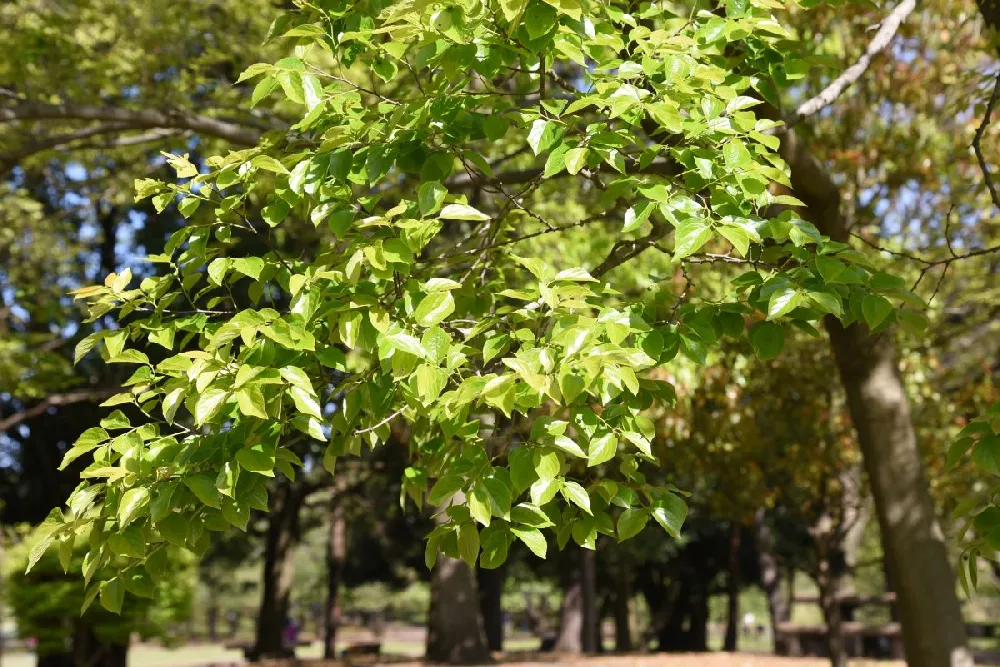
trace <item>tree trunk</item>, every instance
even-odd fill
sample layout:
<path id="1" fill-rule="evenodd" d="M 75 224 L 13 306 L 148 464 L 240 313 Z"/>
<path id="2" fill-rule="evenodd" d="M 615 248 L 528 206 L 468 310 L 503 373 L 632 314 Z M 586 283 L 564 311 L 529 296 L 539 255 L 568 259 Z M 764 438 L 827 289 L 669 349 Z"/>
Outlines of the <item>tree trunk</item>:
<path id="1" fill-rule="evenodd" d="M 272 508 L 266 537 L 262 581 L 262 596 L 257 621 L 255 646 L 248 657 L 254 661 L 264 658 L 285 658 L 294 656 L 293 648 L 284 646 L 283 633 L 288 616 L 291 590 L 294 577 L 294 550 L 299 538 L 299 514 L 306 493 L 303 488 L 286 481 L 281 483 L 272 495 Z"/>
<path id="2" fill-rule="evenodd" d="M 217 641 L 218 634 L 217 630 L 218 626 L 218 622 L 219 608 L 217 604 L 213 602 L 209 607 L 206 614 L 207 616 L 207 637 L 210 642 L 214 642 Z M 213 600 L 215 595 L 213 591 Z"/>
<path id="3" fill-rule="evenodd" d="M 739 597 L 741 584 L 740 569 L 740 525 L 733 520 L 730 524 L 729 540 L 728 585 L 728 608 L 727 623 L 723 647 L 724 651 L 733 652 L 737 650 L 739 615 Z"/>
<path id="4" fill-rule="evenodd" d="M 755 513 L 754 522 L 757 540 L 759 566 L 761 573 L 761 585 L 767 599 L 774 655 L 783 656 L 790 654 L 787 638 L 777 632 L 778 624 L 790 621 L 790 607 L 781 592 L 781 583 L 782 573 L 775 552 L 775 543 L 773 534 L 765 516 L 765 512 L 762 507 Z"/>
<path id="5" fill-rule="evenodd" d="M 491 659 L 480 609 L 475 572 L 469 565 L 462 561 L 439 554 L 431 579 L 431 593 L 427 632 L 426 661 L 453 664 L 474 664 L 489 663 Z M 448 519 L 442 511 L 438 516 L 441 521 Z"/>
<path id="6" fill-rule="evenodd" d="M 693 652 L 708 652 L 708 645 L 709 600 L 707 588 L 699 584 L 693 597 L 685 650 Z"/>
<path id="7" fill-rule="evenodd" d="M 571 580 L 565 590 L 560 612 L 560 624 L 554 650 L 563 653 L 583 653 L 584 612 L 583 607 L 583 588 L 580 575 L 576 574 Z"/>
<path id="8" fill-rule="evenodd" d="M 877 511 L 883 545 L 895 577 L 906 657 L 911 667 L 965 667 L 973 664 L 967 641 L 943 534 L 933 507 L 892 340 L 892 334 L 872 335 L 860 325 L 843 326 L 830 316 L 825 322 L 857 434 Z M 792 130 L 782 137 L 781 153 L 790 166 L 794 194 L 808 206 L 807 215 L 823 233 L 838 241 L 849 242 L 849 231 L 840 212 L 840 191 L 815 157 L 811 155 Z"/>
<path id="9" fill-rule="evenodd" d="M 504 615 L 502 603 L 502 596 L 506 571 L 506 566 L 493 569 L 477 568 L 477 581 L 479 589 L 479 601 L 489 650 L 499 652 L 503 650 L 504 630 Z"/>
<path id="10" fill-rule="evenodd" d="M 825 543 L 818 546 L 818 568 L 816 580 L 819 591 L 820 605 L 827 628 L 827 649 L 831 667 L 847 667 L 847 662 L 841 624 L 840 606 L 837 598 L 838 590 L 838 579 L 832 567 L 830 553 L 831 544 Z M 830 535 L 825 535 L 820 537 L 819 541 L 828 542 Z"/>
<path id="11" fill-rule="evenodd" d="M 580 553 L 581 588 L 582 598 L 582 631 L 581 644 L 584 652 L 590 654 L 598 652 L 601 643 L 600 630 L 600 621 L 597 611 L 596 586 L 596 552 L 590 549 L 581 548 Z"/>
<path id="12" fill-rule="evenodd" d="M 431 597 L 428 625 L 426 661 L 453 664 L 472 664 L 489 662 L 491 659 L 479 606 L 479 601 L 474 571 L 463 561 L 450 558 L 441 553 L 432 574 Z"/>
<path id="13" fill-rule="evenodd" d="M 346 520 L 343 504 L 335 500 L 330 512 L 328 536 L 326 548 L 326 562 L 328 574 L 327 597 L 323 617 L 323 624 L 324 658 L 331 659 L 336 658 L 336 635 L 339 619 L 338 590 L 343 578 L 343 572 L 346 556 Z"/>
<path id="14" fill-rule="evenodd" d="M 630 604 L 632 596 L 632 589 L 627 560 L 627 552 L 623 549 L 617 549 L 618 562 L 616 563 L 615 578 L 615 589 L 613 593 L 613 608 L 615 628 L 615 651 L 620 652 L 629 652 L 633 650 L 632 644 L 630 620 Z"/>

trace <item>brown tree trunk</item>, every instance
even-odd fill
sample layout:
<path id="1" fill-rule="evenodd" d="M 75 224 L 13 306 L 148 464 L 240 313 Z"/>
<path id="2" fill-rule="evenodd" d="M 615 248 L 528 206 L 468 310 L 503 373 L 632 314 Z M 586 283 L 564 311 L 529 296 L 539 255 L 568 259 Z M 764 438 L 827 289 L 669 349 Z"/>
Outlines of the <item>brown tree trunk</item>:
<path id="1" fill-rule="evenodd" d="M 248 656 L 255 661 L 264 658 L 281 658 L 294 656 L 294 649 L 284 646 L 283 633 L 288 616 L 291 590 L 294 577 L 294 549 L 299 539 L 299 519 L 301 507 L 306 494 L 302 487 L 285 481 L 271 494 L 271 513 L 266 537 L 262 581 L 262 596 L 257 621 L 255 646 Z"/>
<path id="2" fill-rule="evenodd" d="M 346 556 L 346 537 L 347 528 L 343 503 L 335 500 L 330 512 L 328 536 L 326 548 L 326 562 L 328 574 L 327 597 L 323 617 L 323 624 L 324 658 L 331 659 L 336 657 L 336 635 L 339 617 L 338 590 L 343 578 L 343 572 Z"/>
<path id="3" fill-rule="evenodd" d="M 479 601 L 489 650 L 499 652 L 503 650 L 504 632 L 504 615 L 502 603 L 502 596 L 506 572 L 506 566 L 493 569 L 477 568 L 477 580 L 479 591 Z"/>
<path id="4" fill-rule="evenodd" d="M 626 549 L 617 549 L 617 560 L 615 572 L 615 589 L 613 593 L 613 608 L 615 628 L 615 651 L 620 652 L 628 652 L 633 651 L 630 621 L 630 604 L 632 597 L 632 587 L 629 572 Z"/>
<path id="5" fill-rule="evenodd" d="M 431 593 L 425 657 L 427 661 L 452 664 L 476 664 L 489 663 L 491 659 L 480 609 L 475 571 L 465 562 L 439 554 L 431 579 Z M 439 515 L 440 520 L 448 519 L 442 511 Z"/>
<path id="6" fill-rule="evenodd" d="M 765 516 L 765 512 L 762 507 L 755 513 L 754 522 L 756 533 L 758 552 L 758 560 L 761 573 L 761 584 L 767 599 L 774 655 L 784 656 L 790 654 L 787 640 L 777 629 L 779 624 L 790 621 L 790 607 L 781 592 L 782 573 L 775 552 L 775 543 L 773 534 Z"/>
<path id="7" fill-rule="evenodd" d="M 581 579 L 577 573 L 570 581 L 565 590 L 560 612 L 560 620 L 558 633 L 554 648 L 555 651 L 563 653 L 583 653 L 584 614 L 583 609 L 583 588 Z"/>
<path id="8" fill-rule="evenodd" d="M 601 643 L 600 630 L 600 621 L 597 609 L 596 582 L 596 554 L 593 550 L 580 548 L 580 560 L 582 604 L 582 631 L 581 644 L 584 652 L 590 654 L 598 652 Z"/>
<path id="9" fill-rule="evenodd" d="M 895 577 L 906 657 L 911 667 L 965 667 L 973 664 L 967 641 L 943 534 L 934 510 L 890 333 L 872 336 L 865 327 L 856 324 L 846 327 L 831 317 L 825 322 L 858 438 L 877 511 L 883 545 Z M 783 135 L 781 153 L 790 166 L 794 194 L 808 206 L 806 214 L 823 233 L 838 241 L 849 242 L 849 231 L 840 212 L 840 191 L 815 157 L 811 155 L 792 130 Z"/>
<path id="10" fill-rule="evenodd" d="M 724 651 L 733 652 L 737 650 L 739 616 L 739 597 L 741 584 L 740 569 L 740 525 L 732 520 L 730 527 L 728 549 L 729 547 L 728 576 L 728 604 L 727 623 L 723 647 Z"/>

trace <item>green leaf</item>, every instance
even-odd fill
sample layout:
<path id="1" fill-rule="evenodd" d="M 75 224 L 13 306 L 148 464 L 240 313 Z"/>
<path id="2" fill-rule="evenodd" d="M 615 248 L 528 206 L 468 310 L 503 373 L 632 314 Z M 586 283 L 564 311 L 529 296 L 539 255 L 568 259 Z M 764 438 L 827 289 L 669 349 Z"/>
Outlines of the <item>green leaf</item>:
<path id="1" fill-rule="evenodd" d="M 528 139 L 528 143 L 532 150 L 536 156 L 543 152 L 550 149 L 561 137 L 563 132 L 557 123 L 544 119 L 537 119 L 533 123 L 529 132 Z"/>
<path id="2" fill-rule="evenodd" d="M 949 448 L 946 457 L 946 469 L 953 469 L 963 457 L 964 457 L 974 444 L 974 440 L 969 436 L 957 438 Z"/>
<path id="3" fill-rule="evenodd" d="M 649 520 L 650 512 L 648 509 L 627 509 L 619 516 L 617 526 L 618 542 L 627 540 L 641 532 Z"/>
<path id="4" fill-rule="evenodd" d="M 413 313 L 417 323 L 425 327 L 432 327 L 442 322 L 455 311 L 455 302 L 451 292 L 434 292 L 423 298 Z"/>
<path id="5" fill-rule="evenodd" d="M 217 509 L 220 507 L 219 502 L 219 494 L 216 486 L 214 477 L 207 474 L 199 474 L 194 476 L 184 477 L 183 482 L 192 493 L 205 505 Z"/>
<path id="6" fill-rule="evenodd" d="M 447 189 L 437 181 L 431 181 L 421 185 L 418 195 L 418 200 L 420 211 L 423 216 L 428 216 L 439 211 L 447 195 Z"/>
<path id="7" fill-rule="evenodd" d="M 120 614 L 124 600 L 125 589 L 120 580 L 116 577 L 101 584 L 100 593 L 100 601 L 102 606 L 109 611 L 116 614 Z"/>
<path id="8" fill-rule="evenodd" d="M 319 420 L 322 420 L 322 409 L 314 395 L 299 386 L 295 386 L 288 389 L 288 393 L 292 400 L 297 410 L 301 413 L 314 417 Z"/>
<path id="9" fill-rule="evenodd" d="M 276 455 L 273 447 L 267 447 L 262 444 L 258 443 L 249 447 L 245 447 L 241 449 L 236 453 L 235 458 L 240 467 L 248 471 L 258 473 L 267 476 L 273 476 L 273 471 L 276 464 Z"/>
<path id="10" fill-rule="evenodd" d="M 434 505 L 440 505 L 450 498 L 457 492 L 463 488 L 465 484 L 465 479 L 459 475 L 446 475 L 438 479 L 438 480 L 431 489 L 428 496 L 428 502 Z"/>
<path id="11" fill-rule="evenodd" d="M 621 233 L 627 233 L 639 228 L 649 217 L 655 207 L 655 203 L 649 201 L 635 205 L 626 210 L 624 217 L 624 224 Z"/>
<path id="12" fill-rule="evenodd" d="M 680 538 L 681 529 L 688 513 L 688 508 L 681 497 L 671 493 L 664 493 L 652 507 L 652 516 L 668 534 L 676 539 Z"/>
<path id="13" fill-rule="evenodd" d="M 731 243 L 741 256 L 746 257 L 749 250 L 749 245 L 750 239 L 748 234 L 743 228 L 733 225 L 723 225 L 717 228 L 718 232 Z"/>
<path id="14" fill-rule="evenodd" d="M 519 23 L 523 12 L 529 3 L 528 0 L 500 0 L 500 5 L 504 16 L 509 23 L 514 24 Z"/>
<path id="15" fill-rule="evenodd" d="M 581 458 L 588 458 L 586 452 L 574 441 L 568 437 L 563 435 L 559 435 L 554 438 L 552 442 L 553 446 L 570 455 Z"/>
<path id="16" fill-rule="evenodd" d="M 463 204 L 449 204 L 441 210 L 439 217 L 443 219 L 477 221 L 486 221 L 491 220 L 489 216 L 473 207 Z"/>
<path id="17" fill-rule="evenodd" d="M 598 465 L 612 459 L 616 455 L 618 442 L 616 437 L 612 433 L 608 433 L 591 441 L 588 459 L 588 467 Z"/>
<path id="18" fill-rule="evenodd" d="M 818 256 L 815 261 L 817 269 L 825 283 L 833 283 L 838 281 L 837 279 L 843 274 L 847 267 L 844 263 L 834 257 L 824 256 Z"/>
<path id="19" fill-rule="evenodd" d="M 767 316 L 769 320 L 780 318 L 796 308 L 799 304 L 801 300 L 801 293 L 791 285 L 777 290 L 771 295 L 768 306 L 768 312 Z"/>
<path id="20" fill-rule="evenodd" d="M 511 532 L 520 540 L 538 557 L 544 559 L 547 552 L 547 542 L 542 532 L 535 528 L 527 528 L 511 527 Z"/>
<path id="21" fill-rule="evenodd" d="M 119 410 L 116 410 L 100 421 L 100 426 L 105 429 L 109 429 L 113 430 L 130 428 L 131 425 L 127 417 Z"/>
<path id="22" fill-rule="evenodd" d="M 226 401 L 229 395 L 228 391 L 218 388 L 210 388 L 200 395 L 195 406 L 195 421 L 197 425 L 202 425 L 210 421 L 220 410 Z"/>
<path id="23" fill-rule="evenodd" d="M 563 481 L 560 491 L 566 500 L 584 510 L 587 514 L 591 514 L 590 498 L 587 492 L 582 486 L 575 482 L 570 480 Z"/>
<path id="24" fill-rule="evenodd" d="M 135 487 L 125 492 L 119 502 L 118 513 L 119 525 L 123 528 L 129 525 L 141 512 L 147 508 L 150 496 L 149 489 L 145 487 Z"/>
<path id="25" fill-rule="evenodd" d="M 558 480 L 549 478 L 540 478 L 530 486 L 529 493 L 532 504 L 539 506 L 543 506 L 554 498 L 555 494 L 559 491 L 561 484 Z"/>
<path id="26" fill-rule="evenodd" d="M 712 229 L 704 220 L 690 219 L 680 223 L 675 232 L 674 259 L 681 259 L 694 254 L 706 243 L 712 238 Z"/>
<path id="27" fill-rule="evenodd" d="M 559 475 L 561 468 L 561 462 L 558 455 L 553 452 L 535 452 L 533 457 L 534 461 L 534 469 L 537 476 L 543 480 L 550 480 L 554 479 Z"/>
<path id="28" fill-rule="evenodd" d="M 550 517 L 537 506 L 525 503 L 522 503 L 512 508 L 510 513 L 512 522 L 536 528 L 540 528 L 549 527 L 554 525 Z"/>
<path id="29" fill-rule="evenodd" d="M 236 398 L 240 410 L 244 415 L 258 417 L 262 419 L 268 419 L 265 401 L 260 385 L 252 384 L 244 387 L 236 392 Z"/>
<path id="30" fill-rule="evenodd" d="M 572 175 L 578 174 L 586 165 L 586 161 L 589 150 L 587 147 L 579 147 L 568 150 L 565 156 L 565 166 L 568 173 Z"/>
<path id="31" fill-rule="evenodd" d="M 871 329 L 875 329 L 887 319 L 892 313 L 894 309 L 891 302 L 883 296 L 869 294 L 865 296 L 862 302 L 862 313 L 866 322 Z"/>
<path id="32" fill-rule="evenodd" d="M 479 556 L 480 548 L 480 537 L 479 532 L 475 524 L 470 522 L 461 525 L 458 530 L 458 540 L 459 552 L 462 559 L 471 566 L 475 564 L 476 560 Z"/>
<path id="33" fill-rule="evenodd" d="M 776 358 L 781 352 L 783 348 L 785 335 L 783 327 L 773 322 L 762 321 L 755 324 L 749 331 L 749 339 L 757 357 L 762 360 L 768 360 Z"/>

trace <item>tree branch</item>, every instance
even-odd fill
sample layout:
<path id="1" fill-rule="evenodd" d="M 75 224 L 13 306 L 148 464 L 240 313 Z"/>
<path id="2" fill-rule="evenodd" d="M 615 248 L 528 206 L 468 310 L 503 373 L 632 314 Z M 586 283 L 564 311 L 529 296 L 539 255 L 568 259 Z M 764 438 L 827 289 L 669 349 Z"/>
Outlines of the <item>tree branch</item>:
<path id="1" fill-rule="evenodd" d="M 981 147 L 981 141 L 990 122 L 993 111 L 1000 95 L 1000 72 L 998 72 L 991 97 L 988 102 L 982 122 L 976 130 L 972 145 L 984 178 L 985 183 L 990 194 L 993 204 L 1000 209 L 1000 196 L 993 182 L 989 169 L 982 152 Z"/>
<path id="2" fill-rule="evenodd" d="M 241 124 L 177 109 L 173 110 L 132 109 L 110 106 L 100 106 L 68 103 L 60 104 L 49 104 L 23 101 L 10 106 L 0 107 L 0 122 L 52 120 L 84 120 L 117 123 L 128 129 L 162 129 L 187 130 L 203 135 L 223 139 L 237 145 L 256 146 L 262 133 L 259 129 Z"/>
<path id="3" fill-rule="evenodd" d="M 4 434 L 11 428 L 23 422 L 43 414 L 50 408 L 75 403 L 93 401 L 106 398 L 116 393 L 118 389 L 104 389 L 89 389 L 51 395 L 43 399 L 31 407 L 11 415 L 0 420 L 0 434 Z"/>
<path id="4" fill-rule="evenodd" d="M 176 134 L 179 130 L 169 129 L 159 129 L 138 135 L 122 136 L 97 143 L 75 144 L 78 140 L 129 130 L 127 126 L 121 123 L 102 123 L 72 132 L 36 139 L 13 151 L 0 156 L 0 176 L 5 175 L 21 160 L 35 154 L 48 150 L 111 148 L 134 145 L 153 141 Z"/>
<path id="5" fill-rule="evenodd" d="M 860 58 L 816 96 L 804 102 L 797 108 L 794 118 L 789 121 L 789 125 L 800 122 L 807 117 L 815 114 L 836 100 L 844 90 L 856 82 L 869 67 L 874 56 L 886 48 L 899 29 L 901 25 L 916 7 L 916 0 L 902 0 L 890 14 L 883 20 L 880 28 Z"/>

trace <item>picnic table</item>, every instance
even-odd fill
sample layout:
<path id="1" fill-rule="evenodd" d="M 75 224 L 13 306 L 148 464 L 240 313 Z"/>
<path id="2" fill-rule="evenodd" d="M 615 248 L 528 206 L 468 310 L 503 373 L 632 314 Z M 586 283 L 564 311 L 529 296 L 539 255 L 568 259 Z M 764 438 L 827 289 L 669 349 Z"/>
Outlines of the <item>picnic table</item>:
<path id="1" fill-rule="evenodd" d="M 867 606 L 891 607 L 896 601 L 896 595 L 890 592 L 878 595 L 864 595 L 849 593 L 838 595 L 836 599 L 840 607 L 842 623 L 841 630 L 845 651 L 848 657 L 864 657 L 904 659 L 900 624 L 894 622 L 877 625 L 866 624 L 854 620 L 855 613 L 859 608 Z M 791 656 L 803 656 L 826 657 L 828 652 L 827 641 L 827 629 L 825 625 L 797 624 L 787 622 L 776 625 L 776 631 L 786 642 Z M 819 604 L 819 597 L 815 595 L 801 595 L 793 598 L 793 604 Z"/>

